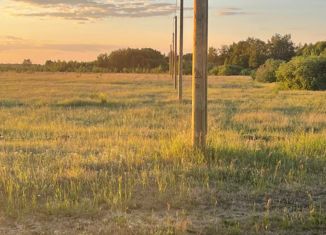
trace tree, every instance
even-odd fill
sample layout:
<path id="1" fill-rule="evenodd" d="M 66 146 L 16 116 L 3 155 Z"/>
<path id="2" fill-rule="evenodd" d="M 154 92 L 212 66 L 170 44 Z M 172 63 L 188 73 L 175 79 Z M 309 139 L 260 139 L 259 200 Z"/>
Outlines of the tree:
<path id="1" fill-rule="evenodd" d="M 126 71 L 124 72 L 147 72 L 156 69 L 161 68 L 161 70 L 168 71 L 168 62 L 165 56 L 160 53 L 159 51 L 149 48 L 137 49 L 133 49 L 130 48 L 126 49 L 122 49 L 114 51 L 109 55 L 109 67 L 118 72 Z"/>
<path id="2" fill-rule="evenodd" d="M 218 66 L 223 65 L 224 65 L 227 58 L 230 52 L 230 47 L 226 45 L 223 45 L 222 47 L 218 49 L 218 56 L 216 65 Z"/>
<path id="3" fill-rule="evenodd" d="M 187 75 L 191 75 L 192 73 L 192 53 L 188 53 L 184 55 L 183 58 L 183 73 Z"/>
<path id="4" fill-rule="evenodd" d="M 224 48 L 225 56 L 225 60 L 224 64 L 229 65 L 235 65 L 240 66 L 244 68 L 248 68 L 253 69 L 257 68 L 265 62 L 268 57 L 268 53 L 267 47 L 265 42 L 259 39 L 251 38 L 246 39 L 248 40 L 237 42 L 239 43 L 234 43 L 225 50 Z"/>
<path id="5" fill-rule="evenodd" d="M 218 61 L 218 50 L 216 48 L 212 47 L 210 47 L 208 51 L 208 68 L 209 70 L 214 67 L 215 63 L 216 65 Z"/>
<path id="6" fill-rule="evenodd" d="M 250 68 L 254 69 L 259 67 L 260 65 L 264 64 L 268 57 L 268 50 L 267 46 L 265 42 L 259 39 L 252 38 L 248 38 L 247 43 L 248 41 L 249 47 L 249 61 L 248 63 Z"/>
<path id="7" fill-rule="evenodd" d="M 314 44 L 306 44 L 303 46 L 299 47 L 298 52 L 297 50 L 297 55 L 300 56 L 318 56 L 324 54 L 326 50 L 326 41 L 321 41 Z"/>
<path id="8" fill-rule="evenodd" d="M 29 59 L 24 59 L 22 63 L 22 65 L 27 66 L 31 66 L 32 65 L 32 61 Z"/>
<path id="9" fill-rule="evenodd" d="M 108 68 L 109 66 L 109 57 L 105 52 L 104 54 L 100 54 L 97 58 L 96 63 L 97 66 L 101 68 Z"/>
<path id="10" fill-rule="evenodd" d="M 267 45 L 268 47 L 269 57 L 276 60 L 283 60 L 287 61 L 291 60 L 292 57 L 295 56 L 295 48 L 294 44 L 291 39 L 291 35 L 289 34 L 283 36 L 279 34 L 276 34 L 269 40 Z"/>

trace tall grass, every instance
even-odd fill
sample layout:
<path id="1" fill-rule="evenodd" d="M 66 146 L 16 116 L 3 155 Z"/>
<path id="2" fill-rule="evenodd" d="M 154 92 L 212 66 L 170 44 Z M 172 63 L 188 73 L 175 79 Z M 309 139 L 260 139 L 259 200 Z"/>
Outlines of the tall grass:
<path id="1" fill-rule="evenodd" d="M 0 212 L 5 218 L 48 217 L 54 216 L 64 218 L 68 216 L 92 218 L 108 218 L 109 228 L 100 221 L 95 219 L 104 232 L 131 233 L 172 233 L 240 234 L 244 232 L 261 234 L 267 232 L 283 233 L 309 230 L 320 234 L 326 226 L 325 208 L 326 156 L 326 92 L 277 91 L 273 84 L 260 85 L 245 77 L 209 77 L 209 125 L 208 148 L 202 152 L 193 150 L 190 145 L 190 121 L 191 105 L 190 78 L 186 77 L 185 102 L 179 105 L 169 77 L 162 75 L 103 75 L 99 79 L 90 74 L 27 74 L 1 73 L 0 78 Z"/>

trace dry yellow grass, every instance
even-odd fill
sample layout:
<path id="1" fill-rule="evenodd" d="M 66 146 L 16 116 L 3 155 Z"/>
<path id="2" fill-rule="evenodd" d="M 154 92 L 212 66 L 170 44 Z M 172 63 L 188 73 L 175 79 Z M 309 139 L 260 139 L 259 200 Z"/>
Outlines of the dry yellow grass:
<path id="1" fill-rule="evenodd" d="M 170 77 L 165 75 L 115 74 L 35 73 L 25 74 L 13 73 L 0 73 L 0 234 L 42 233 L 47 234 L 216 234 L 271 234 L 306 233 L 322 234 L 326 229 L 325 203 L 326 161 L 326 92 L 280 91 L 275 84 L 259 84 L 246 77 L 209 77 L 209 124 L 208 149 L 204 152 L 198 152 L 190 148 L 191 95 L 190 78 L 185 80 L 185 102 L 179 105 Z"/>

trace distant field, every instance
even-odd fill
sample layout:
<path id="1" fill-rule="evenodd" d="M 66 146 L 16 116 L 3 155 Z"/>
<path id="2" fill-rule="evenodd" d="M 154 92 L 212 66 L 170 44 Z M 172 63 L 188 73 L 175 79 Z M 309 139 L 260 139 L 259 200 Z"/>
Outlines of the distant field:
<path id="1" fill-rule="evenodd" d="M 185 101 L 181 104 L 177 103 L 172 81 L 167 75 L 30 73 L 31 74 L 0 73 L 0 234 L 325 234 L 326 228 L 326 92 L 280 91 L 275 84 L 259 84 L 246 77 L 209 77 L 209 126 L 208 149 L 203 153 L 193 150 L 190 145 L 191 111 L 191 91 L 190 76 L 186 80 Z"/>

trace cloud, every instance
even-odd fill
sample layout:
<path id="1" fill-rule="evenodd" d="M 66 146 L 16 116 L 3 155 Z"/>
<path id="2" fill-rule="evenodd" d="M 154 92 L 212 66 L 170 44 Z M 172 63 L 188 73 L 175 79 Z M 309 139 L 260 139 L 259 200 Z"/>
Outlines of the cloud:
<path id="1" fill-rule="evenodd" d="M 249 13 L 244 11 L 243 9 L 235 7 L 227 7 L 229 8 L 224 8 L 219 10 L 218 13 L 219 16 L 227 16 L 244 15 L 248 15 Z"/>
<path id="2" fill-rule="evenodd" d="M 0 36 L 0 39 L 8 41 L 19 41 L 24 40 L 22 38 L 10 35 L 6 35 L 4 36 Z"/>
<path id="3" fill-rule="evenodd" d="M 146 17 L 168 15 L 175 11 L 175 5 L 171 3 L 155 2 L 152 0 L 101 0 L 103 1 L 97 0 L 12 0 L 12 2 L 23 3 L 28 7 L 20 7 L 21 11 L 14 13 L 19 16 L 40 17 L 53 17 L 79 21 L 87 21 L 107 18 L 110 17 Z"/>

